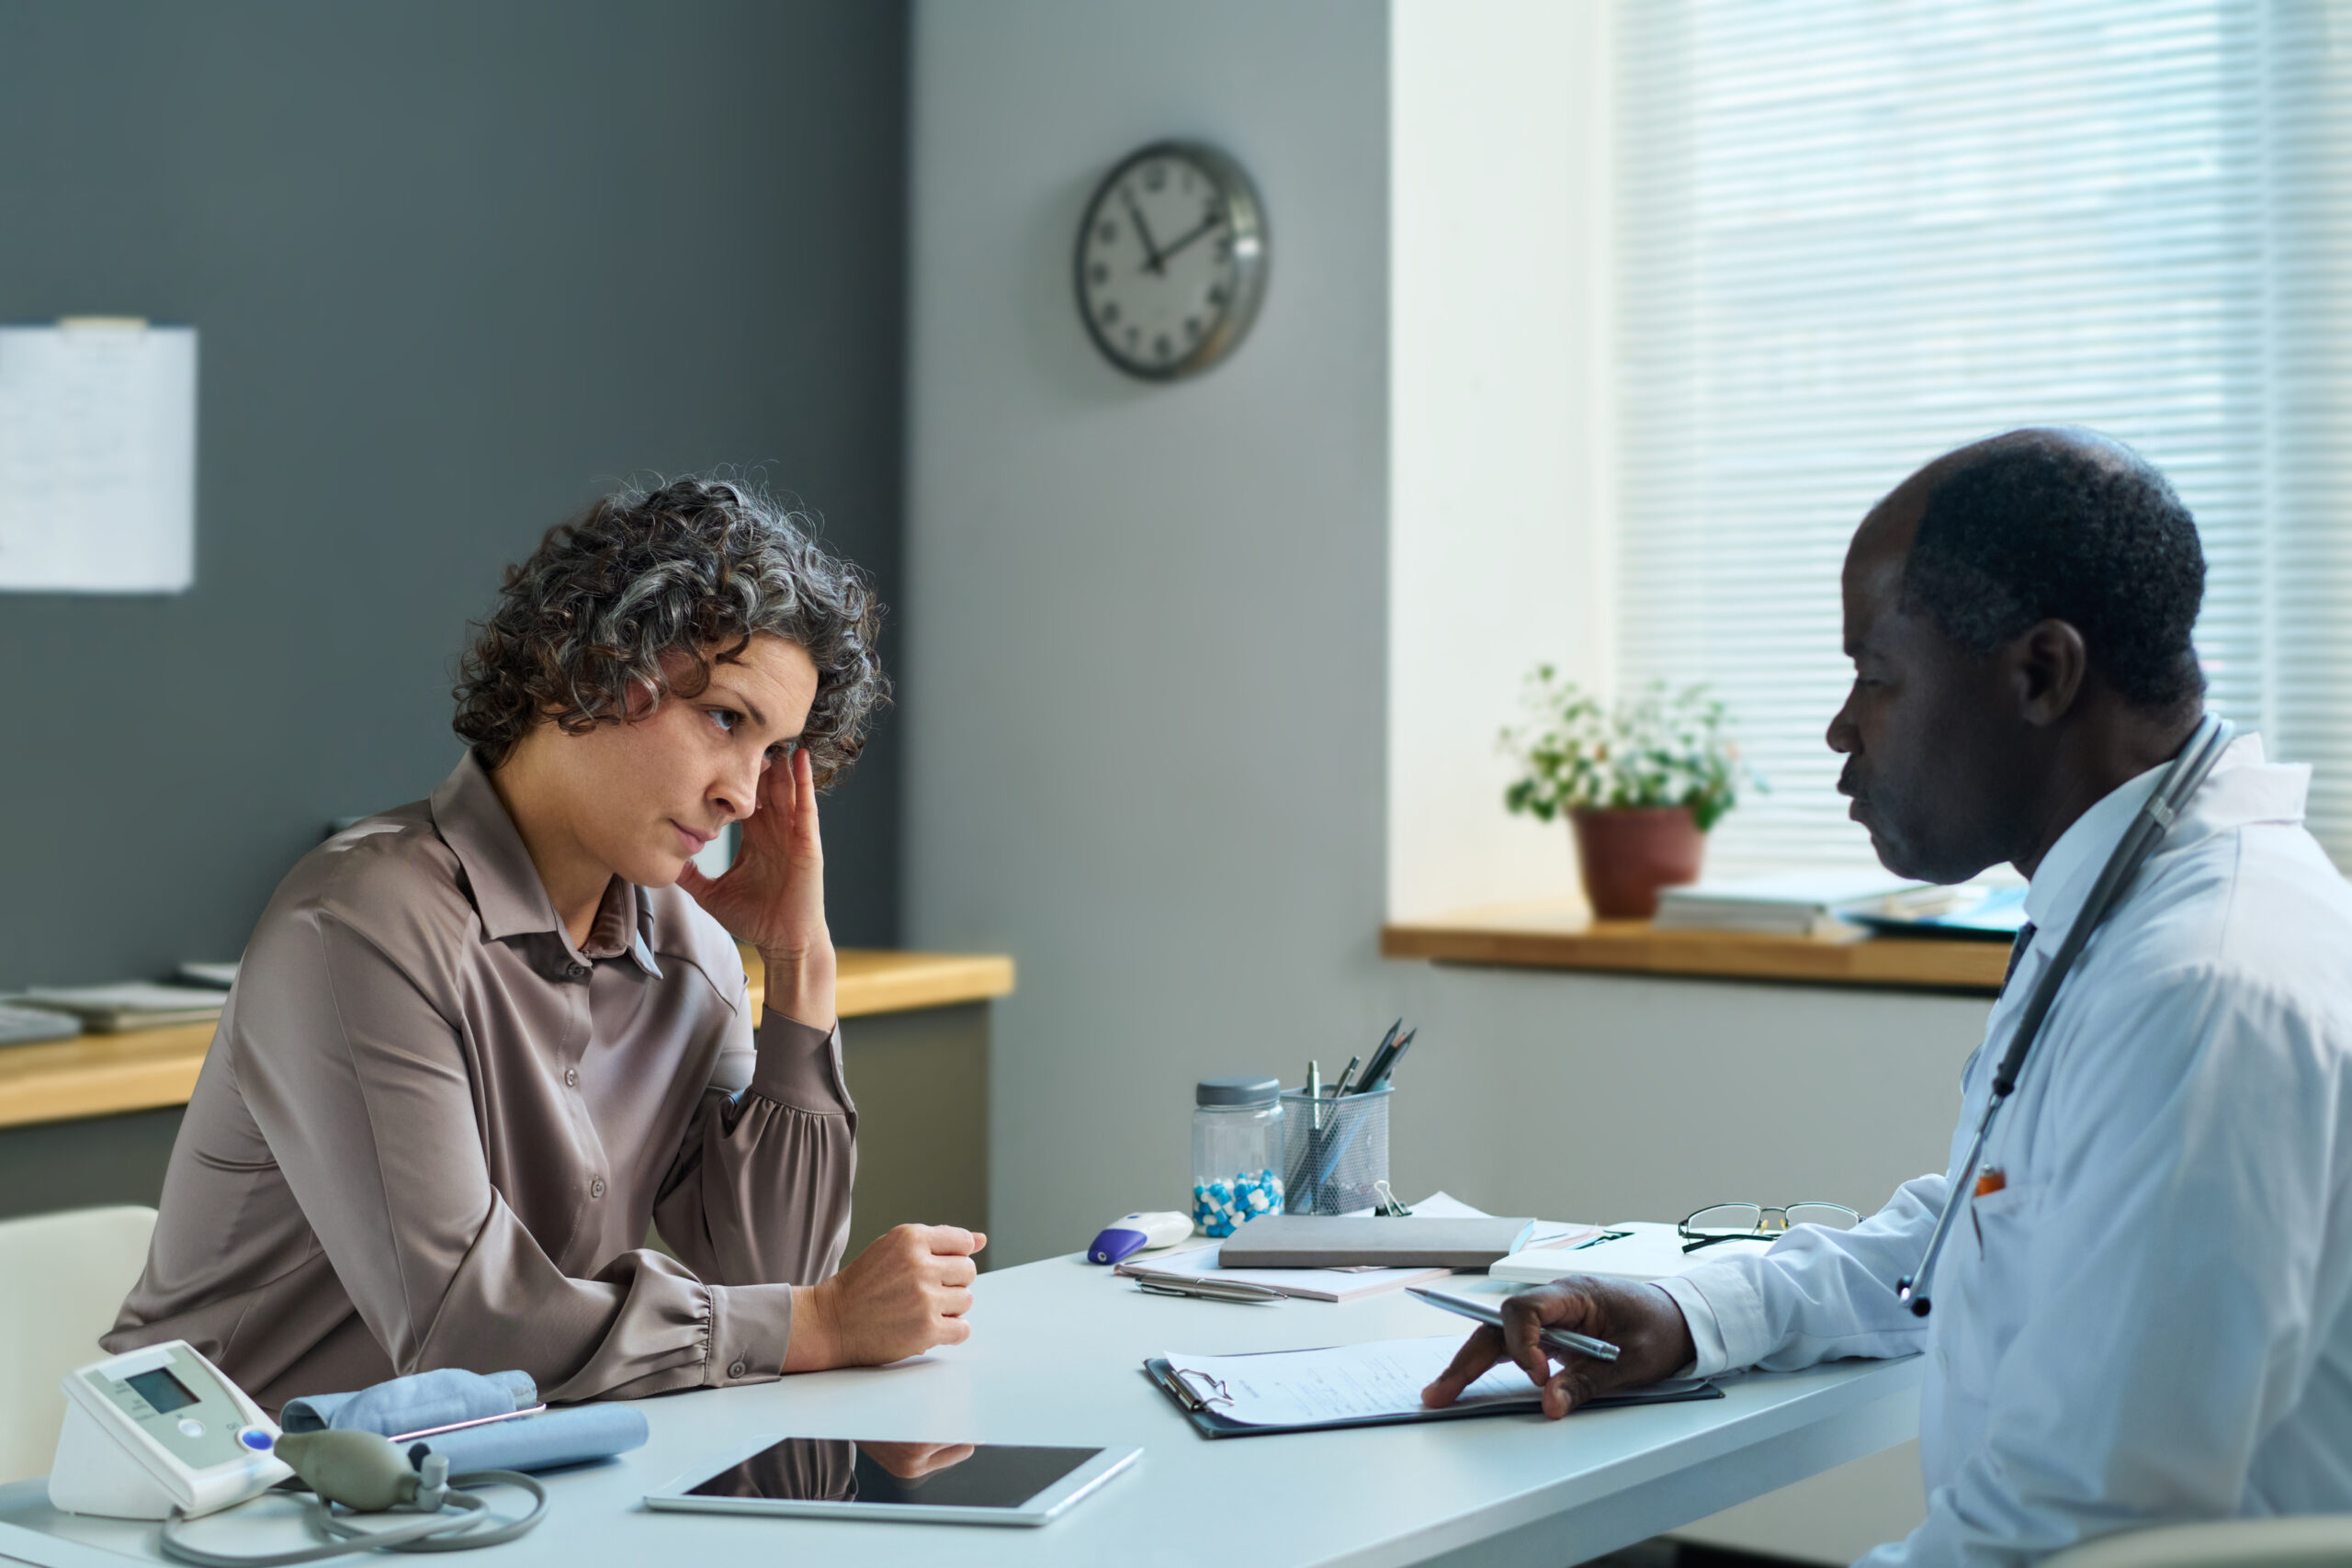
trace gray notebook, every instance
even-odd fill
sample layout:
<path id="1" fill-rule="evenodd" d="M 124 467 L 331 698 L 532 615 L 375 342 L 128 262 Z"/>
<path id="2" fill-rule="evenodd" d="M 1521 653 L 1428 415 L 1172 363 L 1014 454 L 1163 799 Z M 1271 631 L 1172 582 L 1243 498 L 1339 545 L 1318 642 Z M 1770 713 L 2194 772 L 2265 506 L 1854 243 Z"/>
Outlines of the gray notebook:
<path id="1" fill-rule="evenodd" d="M 1387 1217 L 1271 1215 L 1246 1224 L 1220 1245 L 1219 1268 L 1339 1268 L 1357 1266 L 1484 1268 L 1521 1248 L 1534 1229 L 1532 1218 Z"/>

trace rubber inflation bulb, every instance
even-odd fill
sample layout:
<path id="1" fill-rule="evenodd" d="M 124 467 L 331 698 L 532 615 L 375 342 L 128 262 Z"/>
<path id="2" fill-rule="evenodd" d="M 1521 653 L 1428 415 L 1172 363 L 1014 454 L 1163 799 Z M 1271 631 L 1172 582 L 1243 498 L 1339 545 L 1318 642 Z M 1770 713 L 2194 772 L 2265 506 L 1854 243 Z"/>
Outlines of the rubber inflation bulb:
<path id="1" fill-rule="evenodd" d="M 396 1447 L 383 1436 L 364 1430 L 332 1430 L 279 1436 L 273 1450 L 319 1497 L 360 1512 L 380 1512 L 413 1501 L 418 1489 L 419 1474 Z"/>

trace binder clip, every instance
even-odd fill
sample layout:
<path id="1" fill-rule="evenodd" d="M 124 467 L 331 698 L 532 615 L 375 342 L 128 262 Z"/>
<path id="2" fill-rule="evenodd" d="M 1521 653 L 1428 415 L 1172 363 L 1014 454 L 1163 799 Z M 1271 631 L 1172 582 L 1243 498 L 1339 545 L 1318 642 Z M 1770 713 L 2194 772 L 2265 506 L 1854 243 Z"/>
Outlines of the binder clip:
<path id="1" fill-rule="evenodd" d="M 1407 1207 L 1396 1198 L 1386 1180 L 1383 1179 L 1374 1182 L 1374 1190 L 1379 1200 L 1375 1212 L 1376 1217 L 1410 1217 L 1412 1211 Z"/>

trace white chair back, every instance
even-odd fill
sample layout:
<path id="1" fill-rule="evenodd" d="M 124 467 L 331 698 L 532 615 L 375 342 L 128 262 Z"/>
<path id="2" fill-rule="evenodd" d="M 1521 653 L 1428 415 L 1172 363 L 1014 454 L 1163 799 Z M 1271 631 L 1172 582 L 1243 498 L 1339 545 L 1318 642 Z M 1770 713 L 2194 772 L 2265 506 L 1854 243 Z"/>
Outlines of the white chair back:
<path id="1" fill-rule="evenodd" d="M 2221 1521 L 2137 1530 L 2099 1538 L 2046 1559 L 2042 1568 L 2352 1568 L 2352 1515 L 2320 1515 Z"/>
<path id="2" fill-rule="evenodd" d="M 0 1483 L 47 1474 L 64 1417 L 61 1380 L 73 1370 L 102 1356 L 97 1338 L 111 1327 L 145 1260 L 157 1211 L 138 1205 L 79 1210 L 0 1221 Z"/>

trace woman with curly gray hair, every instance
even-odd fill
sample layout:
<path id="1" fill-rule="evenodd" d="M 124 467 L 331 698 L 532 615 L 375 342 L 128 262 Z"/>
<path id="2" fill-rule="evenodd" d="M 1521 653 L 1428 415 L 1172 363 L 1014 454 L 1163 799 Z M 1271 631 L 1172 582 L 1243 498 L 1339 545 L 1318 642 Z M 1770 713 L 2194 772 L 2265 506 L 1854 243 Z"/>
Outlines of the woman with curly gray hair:
<path id="1" fill-rule="evenodd" d="M 864 577 L 818 547 L 799 517 L 725 479 L 692 479 L 607 497 L 514 568 L 462 662 L 456 726 L 469 751 L 431 798 L 365 820 L 308 854 L 282 884 L 254 935 L 175 1148 L 148 1266 L 105 1344 L 113 1350 L 187 1338 L 266 1405 L 441 1367 L 527 1371 L 546 1399 L 572 1400 L 761 1381 L 798 1370 L 891 1360 L 964 1337 L 979 1236 L 950 1226 L 899 1226 L 838 1272 L 848 1224 L 856 1117 L 842 1079 L 816 792 L 853 761 L 886 686 L 874 650 L 878 612 Z M 704 875 L 693 857 L 733 824 L 741 848 L 723 876 Z M 760 952 L 766 993 L 755 1021 L 737 940 Z"/>

